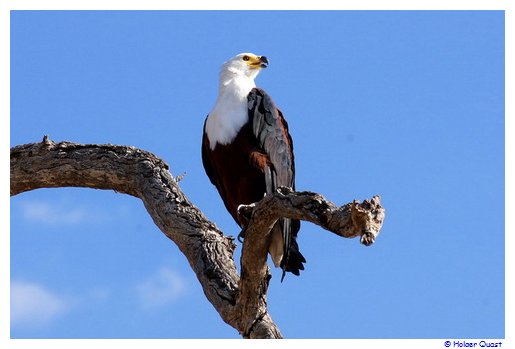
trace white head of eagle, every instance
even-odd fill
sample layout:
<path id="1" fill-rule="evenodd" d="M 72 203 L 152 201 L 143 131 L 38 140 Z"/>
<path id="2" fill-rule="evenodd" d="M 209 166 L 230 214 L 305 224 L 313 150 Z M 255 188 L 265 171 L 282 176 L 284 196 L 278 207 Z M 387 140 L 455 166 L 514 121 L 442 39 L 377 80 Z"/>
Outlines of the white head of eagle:
<path id="1" fill-rule="evenodd" d="M 289 133 L 288 125 L 281 112 L 275 105 L 270 97 L 264 90 L 257 88 L 254 81 L 261 69 L 266 68 L 269 62 L 267 57 L 248 53 L 240 53 L 223 64 L 220 72 L 219 91 L 215 105 L 207 117 L 204 126 L 202 149 L 203 165 L 210 180 L 216 187 L 228 211 L 243 230 L 239 235 L 243 238 L 246 220 L 238 214 L 238 207 L 256 202 L 262 199 L 264 195 L 274 193 L 278 187 L 284 186 L 295 189 L 295 171 L 292 139 Z M 304 269 L 305 259 L 299 251 L 296 239 L 300 226 L 300 221 L 282 218 L 272 227 L 269 251 L 275 266 L 283 268 L 283 277 L 287 271 L 299 276 L 299 271 Z"/>
<path id="2" fill-rule="evenodd" d="M 222 144 L 226 144 L 232 141 L 241 127 L 248 119 L 248 114 L 246 108 L 246 102 L 249 92 L 256 87 L 254 80 L 262 68 L 266 68 L 268 64 L 268 59 L 264 56 L 257 56 L 251 53 L 241 53 L 224 63 L 221 68 L 219 82 L 219 94 L 215 106 L 209 115 L 206 127 L 211 149 L 213 149 L 217 143 Z"/>

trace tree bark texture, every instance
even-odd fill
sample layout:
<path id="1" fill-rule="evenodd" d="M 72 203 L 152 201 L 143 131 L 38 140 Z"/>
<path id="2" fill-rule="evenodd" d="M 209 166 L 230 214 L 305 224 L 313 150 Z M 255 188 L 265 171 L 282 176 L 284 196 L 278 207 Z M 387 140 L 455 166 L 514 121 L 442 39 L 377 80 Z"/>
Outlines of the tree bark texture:
<path id="1" fill-rule="evenodd" d="M 384 219 L 384 212 L 378 196 L 362 203 L 356 201 L 338 208 L 319 194 L 308 192 L 294 192 L 287 188 L 282 188 L 255 204 L 242 207 L 240 212 L 250 217 L 246 230 L 241 259 L 241 277 L 238 273 L 233 256 L 235 245 L 232 237 L 227 237 L 195 206 L 186 197 L 169 171 L 166 163 L 151 153 L 129 146 L 86 144 L 67 142 L 56 143 L 45 137 L 42 142 L 22 145 L 11 148 L 10 165 L 10 196 L 39 188 L 82 187 L 110 190 L 130 195 L 141 199 L 154 222 L 163 233 L 176 244 L 188 260 L 200 283 L 206 296 L 224 321 L 236 329 L 245 338 L 283 338 L 268 312 L 266 300 L 267 287 L 271 276 L 266 262 L 270 229 L 279 218 L 284 217 L 309 221 L 343 237 L 360 237 L 363 244 L 370 245 L 378 235 Z"/>

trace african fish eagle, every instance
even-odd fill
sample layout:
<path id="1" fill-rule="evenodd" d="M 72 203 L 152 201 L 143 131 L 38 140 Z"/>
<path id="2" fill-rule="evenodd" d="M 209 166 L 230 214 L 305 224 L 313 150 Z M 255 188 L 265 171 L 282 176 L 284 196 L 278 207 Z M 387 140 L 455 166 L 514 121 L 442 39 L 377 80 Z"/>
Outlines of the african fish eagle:
<path id="1" fill-rule="evenodd" d="M 295 171 L 292 139 L 288 130 L 288 125 L 282 114 L 265 91 L 256 87 L 254 80 L 262 68 L 267 68 L 268 58 L 250 53 L 241 53 L 224 63 L 221 68 L 219 83 L 219 93 L 214 107 L 207 117 L 204 124 L 202 147 L 202 159 L 205 170 L 210 180 L 216 187 L 227 209 L 237 223 L 244 229 L 246 223 L 238 212 L 238 207 L 260 201 L 267 194 L 274 193 L 278 187 L 283 186 L 295 189 Z M 282 279 L 287 271 L 299 276 L 299 270 L 304 270 L 305 259 L 300 252 L 296 240 L 297 234 L 300 228 L 300 221 L 282 218 L 272 228 L 269 252 L 275 266 L 283 268 Z"/>

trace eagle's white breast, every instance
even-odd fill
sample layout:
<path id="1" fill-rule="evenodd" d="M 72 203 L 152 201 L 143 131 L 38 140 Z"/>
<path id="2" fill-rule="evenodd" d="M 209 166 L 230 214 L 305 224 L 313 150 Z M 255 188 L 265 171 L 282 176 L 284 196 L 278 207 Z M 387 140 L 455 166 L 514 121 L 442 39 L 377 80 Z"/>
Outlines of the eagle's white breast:
<path id="1" fill-rule="evenodd" d="M 226 145 L 233 141 L 242 127 L 248 120 L 248 106 L 247 97 L 251 90 L 256 86 L 254 80 L 255 75 L 249 76 L 242 74 L 229 68 L 221 71 L 219 93 L 216 103 L 213 109 L 209 114 L 206 123 L 206 133 L 209 140 L 210 149 L 214 150 L 216 144 Z"/>

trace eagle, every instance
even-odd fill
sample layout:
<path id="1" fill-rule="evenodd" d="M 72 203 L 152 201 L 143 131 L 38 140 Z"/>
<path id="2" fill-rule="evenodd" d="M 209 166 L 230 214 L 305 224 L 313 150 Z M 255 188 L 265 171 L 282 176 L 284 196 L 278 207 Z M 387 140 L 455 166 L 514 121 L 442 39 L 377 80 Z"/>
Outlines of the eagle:
<path id="1" fill-rule="evenodd" d="M 268 66 L 269 62 L 266 56 L 259 56 L 252 53 L 240 53 L 223 64 L 219 76 L 219 89 L 216 103 L 204 122 L 202 145 L 202 160 L 205 171 L 211 182 L 217 189 L 228 211 L 239 226 L 243 229 L 239 237 L 243 237 L 247 220 L 238 213 L 238 206 L 258 202 L 266 195 L 271 195 L 279 187 L 283 186 L 295 189 L 295 170 L 292 138 L 289 133 L 288 125 L 281 112 L 275 105 L 271 98 L 263 89 L 256 87 L 255 80 L 260 71 Z M 287 271 L 298 276 L 306 261 L 300 251 L 296 240 L 301 221 L 283 218 L 272 227 L 269 253 L 275 266 L 282 269 L 281 282 Z"/>

